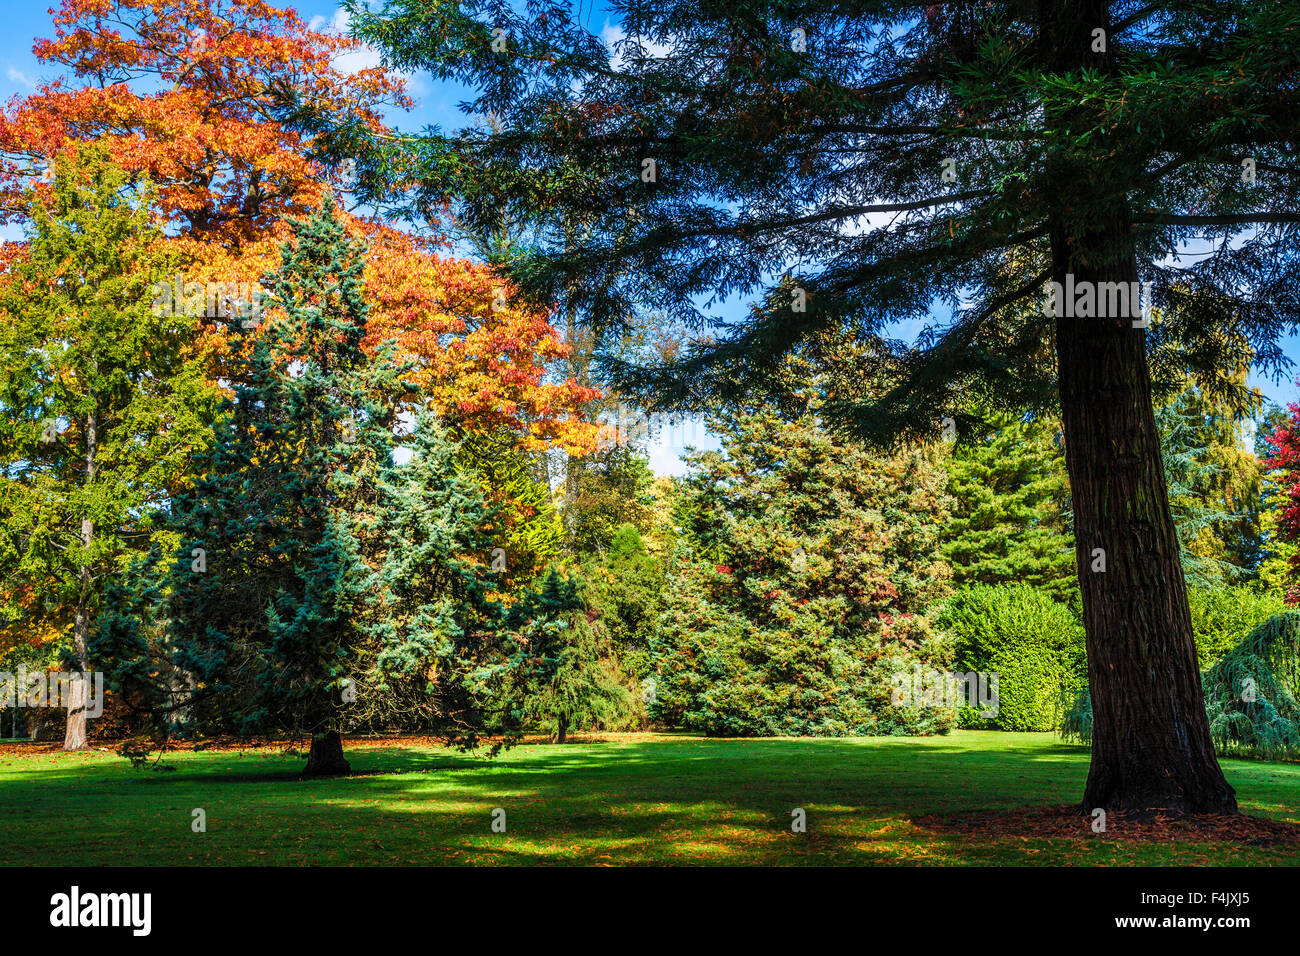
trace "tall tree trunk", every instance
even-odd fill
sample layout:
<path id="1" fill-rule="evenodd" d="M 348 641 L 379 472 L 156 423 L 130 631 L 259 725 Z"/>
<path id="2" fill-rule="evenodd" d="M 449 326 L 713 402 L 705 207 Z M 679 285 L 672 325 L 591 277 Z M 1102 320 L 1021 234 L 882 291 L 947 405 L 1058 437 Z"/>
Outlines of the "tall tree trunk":
<path id="1" fill-rule="evenodd" d="M 1060 400 L 1072 494 L 1093 713 L 1092 761 L 1084 798 L 1084 809 L 1171 809 L 1189 812 L 1235 813 L 1236 799 L 1218 764 L 1209 730 L 1175 528 L 1169 508 L 1159 440 L 1153 413 L 1143 331 L 1124 319 L 1062 317 L 1057 323 Z M 1127 275 L 1075 273 L 1075 281 L 1136 281 L 1135 267 Z"/>
<path id="2" fill-rule="evenodd" d="M 78 670 L 72 677 L 69 687 L 66 728 L 63 750 L 74 751 L 88 748 L 87 715 L 88 689 L 85 677 L 87 669 L 87 638 L 89 615 L 87 609 L 79 604 L 76 613 L 73 632 L 73 653 Z"/>
<path id="3" fill-rule="evenodd" d="M 84 557 L 78 572 L 79 583 L 76 612 L 73 631 L 73 653 L 78 671 L 72 679 L 67 710 L 67 722 L 63 750 L 68 751 L 86 749 L 88 745 L 86 718 L 87 691 L 86 674 L 88 669 L 87 640 L 90 624 L 90 603 L 93 584 L 93 578 L 88 558 Z M 85 477 L 87 486 L 93 484 L 97 473 L 97 416 L 93 412 L 85 418 Z M 90 518 L 82 518 L 81 545 L 88 550 L 93 541 L 94 525 Z"/>
<path id="4" fill-rule="evenodd" d="M 1139 311 L 1134 301 L 1120 314 L 1070 317 L 1068 294 L 1055 324 L 1060 399 L 1071 488 L 1093 710 L 1092 760 L 1082 808 L 1086 809 L 1236 813 L 1236 799 L 1217 762 L 1208 725 L 1175 527 L 1169 507 L 1159 436 L 1154 419 L 1143 329 L 1133 327 Z M 1120 179 L 1058 145 L 1049 155 L 1047 182 L 1055 184 L 1051 229 L 1052 279 L 1064 286 L 1089 282 L 1094 293 L 1105 283 L 1135 283 L 1139 276 L 1130 232 L 1131 216 Z M 1039 0 L 1041 48 L 1048 68 L 1065 76 L 1089 69 L 1114 75 L 1117 71 L 1106 0 Z M 1060 143 L 1073 143 L 1105 122 L 1082 103 L 1061 103 L 1048 109 L 1045 119 Z M 1107 219 L 1077 211 L 1104 207 Z"/>
<path id="5" fill-rule="evenodd" d="M 304 776 L 338 776 L 350 774 L 350 763 L 344 758 L 340 733 L 335 730 L 313 736 L 307 764 L 302 774 Z"/>

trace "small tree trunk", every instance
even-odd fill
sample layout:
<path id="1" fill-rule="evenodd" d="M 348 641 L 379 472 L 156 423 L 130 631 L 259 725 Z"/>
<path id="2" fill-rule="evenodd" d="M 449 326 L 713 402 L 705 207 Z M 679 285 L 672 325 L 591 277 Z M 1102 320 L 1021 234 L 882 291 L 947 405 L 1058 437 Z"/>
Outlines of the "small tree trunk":
<path id="1" fill-rule="evenodd" d="M 334 776 L 349 775 L 350 765 L 343 755 L 341 736 L 336 730 L 313 736 L 308 761 L 302 776 Z"/>
<path id="2" fill-rule="evenodd" d="M 569 722 L 566 716 L 559 716 L 557 719 L 557 730 L 554 736 L 554 742 L 558 744 L 564 744 L 567 739 L 567 734 Z"/>
<path id="3" fill-rule="evenodd" d="M 87 651 L 87 640 L 90 624 L 89 602 L 93 586 L 93 578 L 90 566 L 83 563 L 78 572 L 79 587 L 73 633 L 73 652 L 79 673 L 74 676 L 70 690 L 64 748 L 65 752 L 88 748 L 86 720 L 87 687 L 85 677 L 88 666 Z M 87 486 L 94 484 L 97 473 L 97 415 L 91 413 L 86 416 L 84 437 L 85 443 L 85 478 Z M 89 548 L 93 541 L 94 525 L 90 518 L 82 518 L 81 541 L 83 548 Z"/>
<path id="4" fill-rule="evenodd" d="M 84 606 L 84 597 L 79 600 L 73 630 L 73 653 L 78 669 L 70 684 L 65 737 L 63 749 L 68 752 L 88 748 L 87 718 L 86 709 L 88 697 L 86 674 L 88 665 L 87 652 L 87 636 L 89 628 L 89 610 Z M 89 593 L 89 568 L 82 568 L 83 583 L 82 594 Z M 87 521 L 83 527 L 83 537 L 89 539 L 90 533 Z"/>
<path id="5" fill-rule="evenodd" d="M 66 751 L 75 751 L 89 748 L 86 720 L 87 688 L 83 676 L 79 673 L 74 676 L 70 683 L 65 736 L 63 748 Z"/>

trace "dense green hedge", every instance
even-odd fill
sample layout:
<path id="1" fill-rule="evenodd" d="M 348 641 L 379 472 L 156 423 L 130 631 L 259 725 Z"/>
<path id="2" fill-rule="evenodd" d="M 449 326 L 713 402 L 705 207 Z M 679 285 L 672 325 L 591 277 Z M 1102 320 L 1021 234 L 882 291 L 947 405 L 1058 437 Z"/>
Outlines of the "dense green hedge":
<path id="1" fill-rule="evenodd" d="M 999 709 L 996 716 L 986 719 L 970 708 L 961 709 L 960 726 L 1017 731 L 1043 731 L 1056 729 L 1061 722 L 1063 693 L 1079 687 L 1086 678 L 1082 625 L 1069 608 L 1043 593 L 1025 585 L 997 586 L 980 585 L 962 589 L 941 605 L 936 625 L 952 639 L 955 671 L 982 671 L 999 675 Z"/>

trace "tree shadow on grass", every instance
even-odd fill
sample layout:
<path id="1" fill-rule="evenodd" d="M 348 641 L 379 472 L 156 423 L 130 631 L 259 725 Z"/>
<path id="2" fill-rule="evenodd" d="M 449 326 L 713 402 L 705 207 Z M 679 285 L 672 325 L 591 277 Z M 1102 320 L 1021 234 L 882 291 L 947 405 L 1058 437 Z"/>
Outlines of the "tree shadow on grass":
<path id="1" fill-rule="evenodd" d="M 730 740 L 676 739 L 519 748 L 494 761 L 443 751 L 404 747 L 361 747 L 347 753 L 356 773 L 349 777 L 299 780 L 300 759 L 268 754 L 264 760 L 220 754 L 182 759 L 177 773 L 151 775 L 150 786 L 127 786 L 121 772 L 90 762 L 0 784 L 0 820 L 21 806 L 24 829 L 38 848 L 68 850 L 68 819 L 77 819 L 94 848 L 89 863 L 354 864 L 782 864 L 863 865 L 1231 863 L 1300 863 L 1300 852 L 1262 847 L 1128 847 L 1028 833 L 1009 839 L 969 833 L 946 833 L 917 824 L 920 817 L 1073 801 L 1087 772 L 1087 751 L 1040 741 L 996 750 L 989 741 L 927 741 L 919 745 L 838 740 Z M 190 804 L 207 809 L 209 832 L 196 836 L 187 829 Z M 1300 795 L 1288 782 L 1274 797 L 1295 812 Z M 493 810 L 506 811 L 506 833 L 492 832 Z M 807 832 L 790 830 L 796 808 L 806 814 Z M 0 849 L 0 863 L 22 858 L 25 851 Z"/>

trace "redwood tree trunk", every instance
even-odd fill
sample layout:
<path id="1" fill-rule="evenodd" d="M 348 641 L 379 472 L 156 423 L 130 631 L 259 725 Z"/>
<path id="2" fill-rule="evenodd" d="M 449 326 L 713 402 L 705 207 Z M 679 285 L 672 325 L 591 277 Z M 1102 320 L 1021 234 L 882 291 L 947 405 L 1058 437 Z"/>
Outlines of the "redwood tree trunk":
<path id="1" fill-rule="evenodd" d="M 1169 508 L 1159 437 L 1154 419 L 1143 329 L 1133 327 L 1139 313 L 1132 301 L 1122 315 L 1058 316 L 1056 328 L 1060 399 L 1071 488 L 1093 710 L 1092 760 L 1082 809 L 1236 813 L 1235 796 L 1218 765 L 1209 730 L 1175 528 Z M 1138 276 L 1123 172 L 1104 169 L 1104 154 L 1078 155 L 1070 144 L 1086 141 L 1109 121 L 1093 112 L 1097 104 L 1064 101 L 1049 105 L 1044 117 L 1057 145 L 1048 152 L 1046 181 L 1050 184 L 1052 279 L 1066 286 L 1068 274 L 1078 283 L 1137 282 Z M 1118 71 L 1107 0 L 1039 0 L 1040 47 L 1049 71 L 1076 76 L 1084 69 L 1115 75 Z M 1097 43 L 1097 29 L 1104 31 L 1106 44 Z"/>
<path id="2" fill-rule="evenodd" d="M 1218 764 L 1209 731 L 1177 539 L 1169 507 L 1145 353 L 1145 332 L 1126 317 L 1061 318 L 1056 321 L 1060 398 L 1072 495 L 1093 712 L 1092 760 L 1083 808 L 1235 813 L 1236 799 Z M 1127 268 L 1075 273 L 1076 281 L 1135 281 L 1136 269 L 1131 261 Z"/>
<path id="3" fill-rule="evenodd" d="M 313 736 L 307 764 L 303 772 L 302 776 L 336 776 L 350 774 L 350 765 L 343 755 L 341 736 L 337 731 L 329 731 L 325 733 Z"/>

